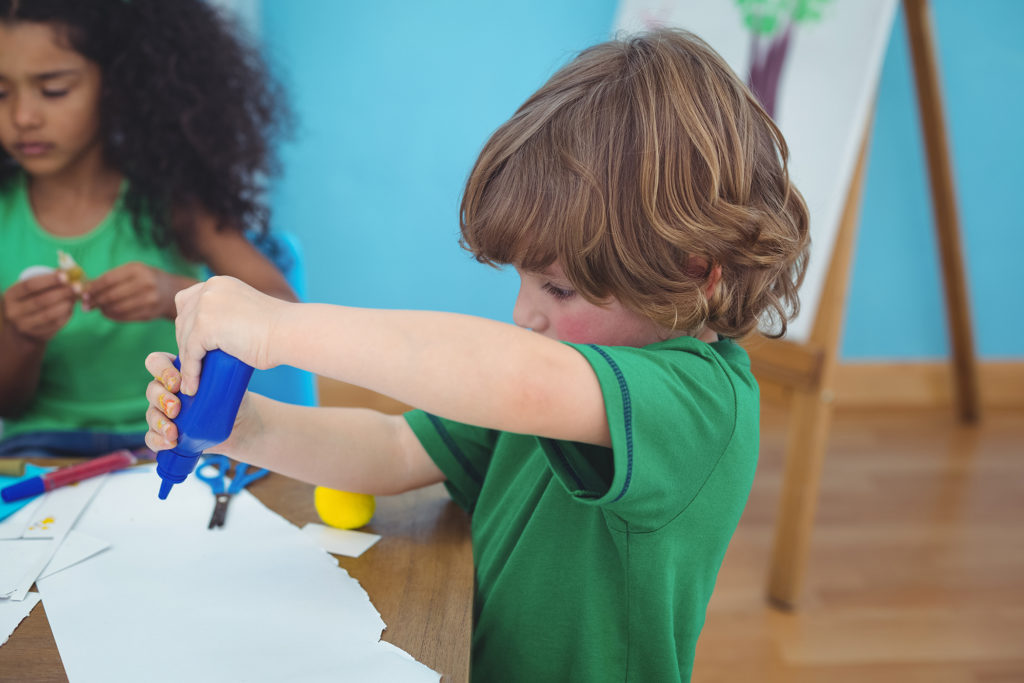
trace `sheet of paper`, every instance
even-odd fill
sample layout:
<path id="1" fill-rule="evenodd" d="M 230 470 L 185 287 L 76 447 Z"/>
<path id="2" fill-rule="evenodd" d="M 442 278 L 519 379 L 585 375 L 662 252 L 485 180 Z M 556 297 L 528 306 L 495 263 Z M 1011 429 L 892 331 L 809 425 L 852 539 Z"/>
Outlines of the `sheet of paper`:
<path id="1" fill-rule="evenodd" d="M 0 541 L 0 598 L 9 598 L 18 593 L 26 580 L 30 577 L 33 582 L 38 574 L 38 569 L 45 565 L 55 550 L 55 542 L 51 539 L 5 539 Z M 34 569 L 37 574 L 29 577 Z"/>
<path id="2" fill-rule="evenodd" d="M 74 484 L 54 489 L 43 495 L 40 503 L 29 517 L 21 540 L 50 540 L 45 551 L 33 553 L 33 561 L 13 591 L 8 594 L 8 599 L 19 601 L 24 600 L 28 592 L 61 545 L 80 515 L 110 476 L 106 474 Z"/>
<path id="3" fill-rule="evenodd" d="M 38 578 L 44 578 L 70 567 L 95 555 L 110 547 L 108 542 L 72 529 L 64 540 Z"/>
<path id="4" fill-rule="evenodd" d="M 37 466 L 30 463 L 26 463 L 23 477 L 16 477 L 0 476 L 0 489 L 4 488 L 18 482 L 32 477 L 41 475 L 54 468 L 49 468 Z M 32 502 L 36 498 L 26 498 L 17 501 L 7 502 L 0 499 L 0 520 L 3 520 Z"/>
<path id="5" fill-rule="evenodd" d="M 35 513 L 35 511 L 42 502 L 42 496 L 30 500 L 26 506 L 21 508 L 5 519 L 0 522 L 0 539 L 17 539 L 21 538 L 25 529 L 28 525 L 29 520 Z"/>
<path id="6" fill-rule="evenodd" d="M 440 675 L 379 640 L 384 624 L 360 585 L 308 537 L 245 491 L 234 496 L 225 528 L 207 530 L 213 500 L 208 487 L 193 476 L 174 488 L 165 502 L 158 499 L 159 478 L 153 472 L 150 477 L 128 476 L 111 478 L 80 519 L 75 529 L 112 542 L 109 549 L 90 559 L 39 581 L 49 621 L 69 679 L 78 682 L 121 680 L 376 681 L 438 682 Z M 118 656 L 109 657 L 109 643 L 118 643 Z"/>
<path id="7" fill-rule="evenodd" d="M 4 644 L 17 627 L 31 612 L 40 599 L 40 593 L 33 592 L 28 594 L 25 600 L 16 602 L 8 600 L 0 601 L 0 645 Z"/>
<path id="8" fill-rule="evenodd" d="M 316 523 L 307 523 L 302 529 L 318 546 L 328 552 L 353 557 L 358 557 L 380 539 L 380 535 L 352 530 L 334 528 Z"/>
<path id="9" fill-rule="evenodd" d="M 43 495 L 41 503 L 29 520 L 22 535 L 25 538 L 63 538 L 74 525 L 80 514 L 88 505 L 96 493 L 107 482 L 108 473 L 66 486 L 56 488 Z"/>

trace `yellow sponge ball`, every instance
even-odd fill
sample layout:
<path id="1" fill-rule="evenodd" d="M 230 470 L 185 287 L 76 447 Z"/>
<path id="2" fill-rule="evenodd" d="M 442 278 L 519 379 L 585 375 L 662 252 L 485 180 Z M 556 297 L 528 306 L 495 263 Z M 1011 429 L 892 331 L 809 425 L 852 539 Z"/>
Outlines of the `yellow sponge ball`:
<path id="1" fill-rule="evenodd" d="M 318 486 L 314 489 L 314 504 L 320 518 L 326 525 L 343 529 L 354 529 L 363 526 L 371 520 L 375 510 L 375 499 L 373 495 L 346 492 Z"/>

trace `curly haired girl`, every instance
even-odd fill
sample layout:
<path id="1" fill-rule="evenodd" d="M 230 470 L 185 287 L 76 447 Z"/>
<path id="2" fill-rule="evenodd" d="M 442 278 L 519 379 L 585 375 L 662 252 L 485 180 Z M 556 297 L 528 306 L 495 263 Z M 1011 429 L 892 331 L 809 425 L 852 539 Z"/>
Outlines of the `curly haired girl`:
<path id="1" fill-rule="evenodd" d="M 251 242 L 246 232 L 266 235 L 268 219 L 262 184 L 277 168 L 272 143 L 289 121 L 280 92 L 259 56 L 225 17 L 201 0 L 0 0 L 0 257 L 0 415 L 4 420 L 0 455 L 36 453 L 89 455 L 143 444 L 145 403 L 136 389 L 147 381 L 141 361 L 148 349 L 174 347 L 175 294 L 200 279 L 203 266 L 215 273 L 232 275 L 273 297 L 296 299 L 281 273 Z"/>

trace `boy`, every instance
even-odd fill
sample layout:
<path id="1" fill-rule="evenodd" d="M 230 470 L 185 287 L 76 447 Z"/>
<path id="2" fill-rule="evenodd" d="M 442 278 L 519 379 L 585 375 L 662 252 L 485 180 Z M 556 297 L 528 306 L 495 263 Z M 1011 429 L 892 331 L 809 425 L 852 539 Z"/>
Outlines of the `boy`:
<path id="1" fill-rule="evenodd" d="M 786 175 L 786 147 L 780 133 L 739 79 L 706 44 L 686 32 L 665 30 L 592 47 L 556 74 L 487 142 L 466 185 L 461 211 L 462 242 L 481 262 L 514 265 L 522 280 L 511 325 L 455 314 L 364 309 L 275 301 L 230 278 L 216 278 L 179 294 L 177 326 L 182 373 L 175 372 L 167 354 L 152 354 L 148 444 L 156 451 L 176 442 L 177 389 L 194 393 L 205 350 L 220 348 L 261 369 L 285 363 L 373 389 L 419 408 L 401 417 L 358 409 L 294 407 L 247 395 L 230 439 L 215 450 L 304 480 L 338 489 L 387 495 L 444 480 L 455 501 L 471 512 L 476 582 L 471 670 L 475 681 L 683 681 L 690 677 L 693 654 L 716 575 L 749 493 L 758 451 L 758 392 L 745 352 L 732 341 L 772 318 L 780 335 L 795 310 L 809 243 L 807 208 Z"/>

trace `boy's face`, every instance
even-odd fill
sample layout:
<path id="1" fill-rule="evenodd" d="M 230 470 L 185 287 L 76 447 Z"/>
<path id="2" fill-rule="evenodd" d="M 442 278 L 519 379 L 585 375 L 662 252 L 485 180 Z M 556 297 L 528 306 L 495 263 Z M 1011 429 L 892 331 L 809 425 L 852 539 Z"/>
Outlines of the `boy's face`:
<path id="1" fill-rule="evenodd" d="M 592 304 L 575 291 L 565 276 L 560 265 L 556 263 L 539 272 L 525 271 L 516 267 L 521 283 L 513 314 L 514 324 L 532 330 L 552 339 L 575 343 L 591 343 L 600 345 L 641 347 L 664 340 L 664 333 L 653 322 L 625 308 L 615 299 L 603 305 Z"/>
<path id="2" fill-rule="evenodd" d="M 99 158 L 99 104 L 101 76 L 99 67 L 62 43 L 56 30 L 48 23 L 22 22 L 0 22 L 0 143 L 10 156 L 31 175 L 40 176 L 66 171 L 85 159 Z"/>

